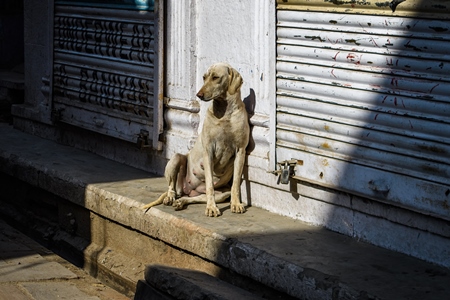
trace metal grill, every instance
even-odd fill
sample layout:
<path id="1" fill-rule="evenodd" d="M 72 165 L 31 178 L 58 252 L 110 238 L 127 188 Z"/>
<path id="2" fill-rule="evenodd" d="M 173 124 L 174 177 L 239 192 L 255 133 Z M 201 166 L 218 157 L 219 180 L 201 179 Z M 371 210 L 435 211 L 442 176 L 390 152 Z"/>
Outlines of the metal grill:
<path id="1" fill-rule="evenodd" d="M 157 138 L 161 130 L 161 97 L 159 96 L 160 84 L 158 57 L 158 21 L 154 12 L 144 11 L 120 10 L 57 5 L 55 8 L 54 33 L 53 96 L 55 110 L 60 112 L 59 116 L 61 121 L 129 141 L 135 142 L 141 129 L 153 133 L 154 147 L 158 145 Z"/>

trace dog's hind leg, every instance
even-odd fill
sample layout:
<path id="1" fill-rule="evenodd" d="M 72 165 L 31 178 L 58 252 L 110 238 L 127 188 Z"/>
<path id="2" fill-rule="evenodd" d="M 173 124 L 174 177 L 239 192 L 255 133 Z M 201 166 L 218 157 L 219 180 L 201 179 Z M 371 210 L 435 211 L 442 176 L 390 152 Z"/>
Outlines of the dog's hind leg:
<path id="1" fill-rule="evenodd" d="M 165 177 L 169 185 L 166 197 L 164 198 L 163 203 L 166 205 L 172 205 L 176 198 L 183 196 L 183 187 L 186 175 L 187 164 L 188 156 L 177 153 L 169 160 L 166 166 L 165 171 Z"/>
<path id="2" fill-rule="evenodd" d="M 206 194 L 200 194 L 200 195 L 192 197 L 187 197 L 187 196 L 177 199 L 173 204 L 175 210 L 180 210 L 184 209 L 187 205 L 197 203 L 207 203 L 207 198 Z M 223 192 L 217 191 L 214 192 L 215 196 L 215 202 L 217 203 L 221 203 L 225 201 L 230 197 L 231 193 L 230 191 L 225 191 Z"/>

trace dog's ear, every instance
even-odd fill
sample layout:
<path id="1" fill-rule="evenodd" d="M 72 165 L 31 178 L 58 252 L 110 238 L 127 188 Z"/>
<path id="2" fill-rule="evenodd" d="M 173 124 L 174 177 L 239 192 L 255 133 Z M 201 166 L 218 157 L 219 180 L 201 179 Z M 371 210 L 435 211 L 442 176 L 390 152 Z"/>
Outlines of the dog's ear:
<path id="1" fill-rule="evenodd" d="M 232 95 L 236 93 L 243 83 L 243 80 L 239 72 L 234 69 L 235 68 L 229 67 L 228 71 L 229 75 L 229 80 L 228 93 Z"/>

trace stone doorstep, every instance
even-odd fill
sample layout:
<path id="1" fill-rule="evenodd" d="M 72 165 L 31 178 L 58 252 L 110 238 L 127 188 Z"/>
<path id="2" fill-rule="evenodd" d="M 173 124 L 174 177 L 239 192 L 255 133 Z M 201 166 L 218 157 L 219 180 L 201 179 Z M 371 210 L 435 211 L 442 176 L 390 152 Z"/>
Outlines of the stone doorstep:
<path id="1" fill-rule="evenodd" d="M 250 206 L 243 215 L 232 214 L 227 203 L 219 205 L 223 216 L 216 218 L 204 217 L 204 205 L 191 205 L 187 209 L 176 212 L 170 207 L 157 206 L 145 213 L 139 208 L 159 196 L 167 187 L 164 179 L 74 148 L 67 147 L 14 130 L 8 126 L 0 126 L 0 171 L 55 194 L 90 210 L 103 217 L 138 231 L 235 272 L 295 297 L 314 299 L 443 299 L 450 294 L 450 271 L 405 255 L 370 245 L 319 227 L 315 227 Z"/>

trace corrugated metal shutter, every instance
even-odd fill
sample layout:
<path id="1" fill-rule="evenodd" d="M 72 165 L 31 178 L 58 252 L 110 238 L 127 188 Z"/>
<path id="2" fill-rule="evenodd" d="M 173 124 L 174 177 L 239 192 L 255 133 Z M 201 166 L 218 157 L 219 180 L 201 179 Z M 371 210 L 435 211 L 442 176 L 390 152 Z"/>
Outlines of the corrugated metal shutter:
<path id="1" fill-rule="evenodd" d="M 295 11 L 290 7 L 278 6 L 277 43 L 277 162 L 293 158 L 303 160 L 304 165 L 296 167 L 296 178 L 306 181 L 397 205 L 449 220 L 450 216 L 450 56 L 448 51 L 450 43 L 450 22 L 445 20 L 382 16 L 320 11 L 314 12 L 305 9 L 306 5 Z"/>
<path id="2" fill-rule="evenodd" d="M 162 130 L 162 61 L 161 56 L 162 22 L 155 11 L 122 9 L 112 9 L 101 7 L 92 7 L 60 5 L 61 1 L 55 7 L 54 15 L 53 102 L 54 111 L 60 121 L 132 142 L 136 142 L 139 134 L 147 135 L 152 142 L 150 146 L 161 148 L 158 138 Z"/>

